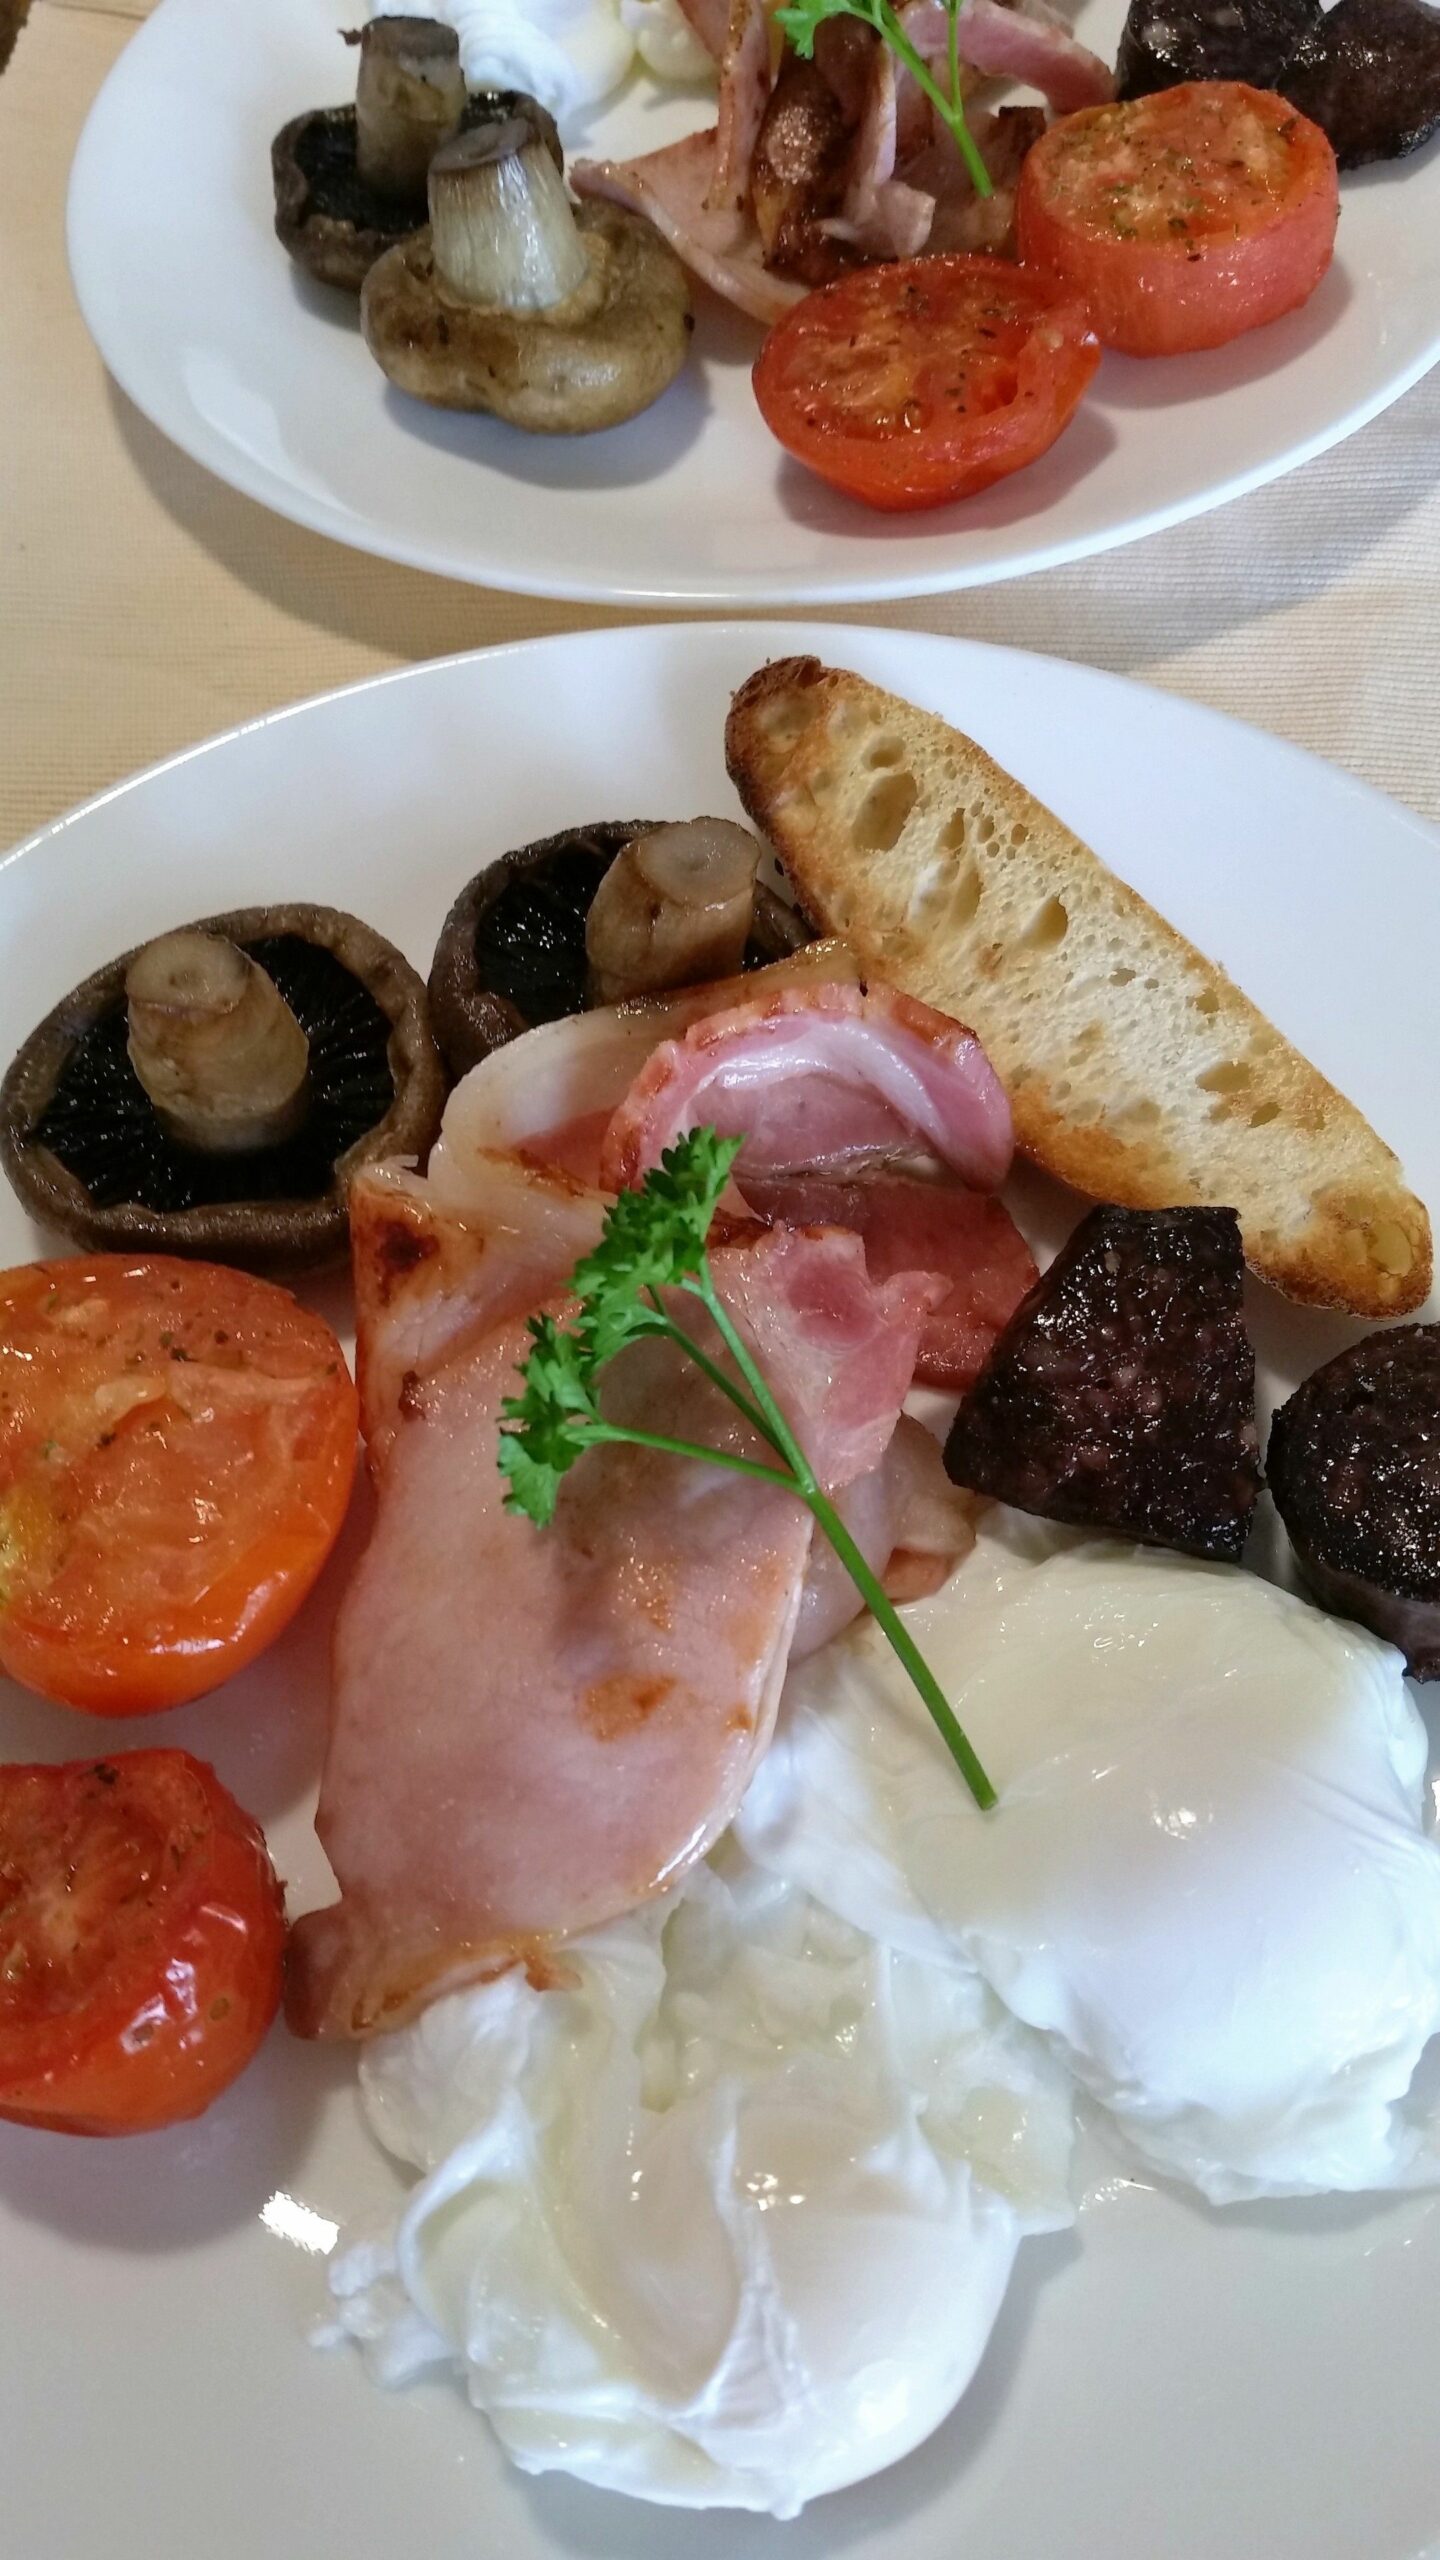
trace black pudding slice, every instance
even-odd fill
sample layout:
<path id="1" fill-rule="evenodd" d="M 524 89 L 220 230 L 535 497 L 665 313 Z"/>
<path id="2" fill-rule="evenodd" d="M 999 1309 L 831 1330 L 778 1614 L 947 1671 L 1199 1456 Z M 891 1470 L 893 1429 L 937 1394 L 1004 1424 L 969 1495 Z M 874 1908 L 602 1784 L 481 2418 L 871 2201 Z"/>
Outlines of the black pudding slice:
<path id="1" fill-rule="evenodd" d="M 1211 1559 L 1240 1560 L 1260 1483 L 1254 1404 L 1255 1359 L 1241 1313 L 1243 1268 L 1238 1217 L 1232 1209 L 1185 1207 L 1151 1213 L 1106 1206 L 1089 1213 L 1011 1319 L 953 1422 L 944 1457 L 951 1480 L 1038 1516 Z"/>
<path id="2" fill-rule="evenodd" d="M 1425 0 L 1340 0 L 1323 15 L 1317 38 L 1303 47 L 1276 85 L 1287 99 L 1325 129 L 1342 171 L 1406 155 L 1427 143 L 1440 123 L 1440 11 Z"/>
<path id="3" fill-rule="evenodd" d="M 1379 1331 L 1336 1357 L 1307 1379 L 1274 1417 L 1267 1461 L 1271 1489 L 1303 1573 L 1322 1604 L 1365 1625 L 1400 1648 L 1417 1679 L 1440 1678 L 1440 1324 Z"/>
<path id="4" fill-rule="evenodd" d="M 1285 94 L 1284 73 L 1302 49 L 1316 38 L 1322 19 L 1321 0 L 1131 0 L 1117 58 L 1117 92 L 1123 100 L 1195 80 L 1239 81 Z"/>

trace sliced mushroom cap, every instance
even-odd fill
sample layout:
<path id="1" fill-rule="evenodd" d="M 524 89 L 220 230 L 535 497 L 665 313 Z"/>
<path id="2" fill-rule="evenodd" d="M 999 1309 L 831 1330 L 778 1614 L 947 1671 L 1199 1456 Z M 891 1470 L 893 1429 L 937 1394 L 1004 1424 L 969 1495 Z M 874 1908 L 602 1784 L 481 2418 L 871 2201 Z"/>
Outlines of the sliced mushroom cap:
<path id="1" fill-rule="evenodd" d="M 437 1129 L 446 1089 L 422 980 L 393 946 L 359 920 L 327 907 L 289 904 L 232 911 L 118 957 L 59 1003 L 24 1043 L 0 1087 L 0 1159 L 18 1195 L 40 1221 L 90 1248 L 183 1253 L 269 1271 L 292 1270 L 337 1258 L 346 1246 L 348 1180 L 359 1165 L 378 1155 L 425 1156 Z M 280 1004 L 247 1004 L 242 1016 L 243 1082 L 261 1107 L 260 1144 L 235 1147 L 196 1124 L 196 1098 L 229 1101 L 235 1061 L 219 1080 L 181 1043 L 166 1042 L 162 1013 L 183 989 L 164 946 L 219 940 L 257 970 Z M 213 1025 L 212 985 L 199 1033 L 202 1050 Z M 297 1111 L 295 1067 L 303 1062 L 303 1107 Z M 146 1089 L 131 1054 L 137 1033 Z M 294 1047 L 295 1026 L 305 1040 L 304 1062 Z"/>
<path id="2" fill-rule="evenodd" d="M 362 295 L 362 327 L 371 352 L 395 387 L 434 406 L 493 414 L 533 433 L 580 434 L 619 424 L 648 407 L 669 385 L 685 361 L 692 324 L 686 274 L 675 254 L 647 222 L 618 206 L 588 201 L 573 210 L 573 225 L 586 263 L 582 282 L 550 307 L 518 309 L 467 300 L 453 290 L 437 267 L 430 233 L 400 244 L 372 267 Z"/>
<path id="3" fill-rule="evenodd" d="M 660 833 L 660 822 L 635 820 L 568 829 L 502 856 L 482 869 L 458 895 L 440 932 L 429 980 L 431 1019 L 450 1073 L 456 1080 L 486 1055 L 532 1026 L 585 1010 L 593 998 L 585 929 L 599 884 L 629 844 Z M 812 938 L 801 917 L 761 883 L 757 885 L 743 965 L 756 968 L 783 957 Z"/>

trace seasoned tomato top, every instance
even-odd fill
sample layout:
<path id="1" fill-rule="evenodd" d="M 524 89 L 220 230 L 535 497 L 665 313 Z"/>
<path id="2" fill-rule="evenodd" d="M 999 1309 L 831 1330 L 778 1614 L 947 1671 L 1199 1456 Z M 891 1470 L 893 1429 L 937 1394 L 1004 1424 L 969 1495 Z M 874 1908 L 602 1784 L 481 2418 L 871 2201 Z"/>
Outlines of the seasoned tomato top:
<path id="1" fill-rule="evenodd" d="M 1279 97 L 1237 83 L 1192 83 L 1135 100 L 1083 110 L 1058 122 L 1047 135 L 1037 165 L 1042 175 L 1042 200 L 1047 210 L 1092 235 L 1153 243 L 1240 237 L 1266 224 L 1294 191 L 1296 139 L 1310 130 L 1305 119 Z"/>
<path id="2" fill-rule="evenodd" d="M 348 1495 L 356 1447 L 356 1401 L 340 1345 L 327 1325 L 275 1285 L 229 1269 L 162 1257 L 103 1256 L 38 1264 L 0 1274 L 0 1659 L 17 1677 L 69 1703 L 131 1712 L 173 1703 L 238 1667 L 302 1597 L 335 1537 Z"/>

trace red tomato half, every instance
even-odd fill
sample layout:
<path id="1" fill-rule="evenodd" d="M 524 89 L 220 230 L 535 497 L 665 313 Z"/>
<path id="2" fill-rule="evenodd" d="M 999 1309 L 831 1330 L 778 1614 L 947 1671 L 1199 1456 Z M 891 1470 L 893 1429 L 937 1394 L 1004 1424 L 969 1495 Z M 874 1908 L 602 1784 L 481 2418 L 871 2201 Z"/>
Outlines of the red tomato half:
<path id="1" fill-rule="evenodd" d="M 1280 97 L 1236 83 L 1200 82 L 1069 115 L 1049 128 L 1022 164 L 1016 207 L 1021 256 L 1084 297 L 1101 341 L 1131 355 L 1164 355 L 1215 347 L 1305 302 L 1331 263 L 1339 208 L 1335 154 L 1325 134 Z"/>
<path id="2" fill-rule="evenodd" d="M 270 1644 L 304 1599 L 332 1546 L 346 1509 L 356 1456 L 356 1396 L 335 1334 L 280 1287 L 233 1270 L 175 1259 L 105 1256 L 32 1265 L 0 1274 L 0 1667 L 56 1702 L 123 1716 L 172 1707 L 214 1687 Z"/>
<path id="3" fill-rule="evenodd" d="M 1100 360 L 1084 308 L 1073 294 L 997 258 L 955 255 L 870 265 L 805 298 L 771 331 L 754 368 L 754 391 L 766 424 L 790 453 L 836 487 L 872 506 L 894 510 L 927 508 L 973 494 L 1043 455 L 1069 421 Z"/>
<path id="4" fill-rule="evenodd" d="M 0 1767 L 0 2117 L 71 2134 L 111 2135 L 155 2129 L 201 2113 L 245 2068 L 276 2013 L 281 1991 L 284 1926 L 281 1893 L 258 1829 L 206 1766 L 183 1751 L 164 1749 L 120 1755 L 111 1761 Z"/>

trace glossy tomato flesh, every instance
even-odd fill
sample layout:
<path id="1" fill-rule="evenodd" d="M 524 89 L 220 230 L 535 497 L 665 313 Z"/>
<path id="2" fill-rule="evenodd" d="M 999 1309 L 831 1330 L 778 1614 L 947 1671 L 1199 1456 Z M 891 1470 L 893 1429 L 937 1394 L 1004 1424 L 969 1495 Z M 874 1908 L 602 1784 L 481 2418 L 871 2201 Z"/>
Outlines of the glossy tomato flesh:
<path id="1" fill-rule="evenodd" d="M 1023 162 L 1017 198 L 1017 231 L 1022 258 L 1083 297 L 1102 343 L 1133 355 L 1173 354 L 1216 347 L 1299 306 L 1309 297 L 1332 261 L 1339 202 L 1335 153 L 1323 132 L 1279 97 L 1238 83 L 1200 82 L 1069 115 L 1049 128 Z"/>
<path id="2" fill-rule="evenodd" d="M 210 1689 L 255 1657 L 281 1630 L 310 1589 L 337 1535 L 349 1496 L 356 1454 L 357 1400 L 340 1345 L 328 1326 L 275 1285 L 226 1268 L 166 1258 L 96 1257 L 30 1265 L 0 1275 L 0 1667 L 52 1700 L 101 1714 L 132 1715 L 173 1706 Z"/>
<path id="3" fill-rule="evenodd" d="M 754 369 L 754 391 L 765 422 L 788 452 L 836 487 L 872 506 L 893 510 L 926 508 L 974 494 L 1040 457 L 1067 425 L 1100 360 L 1084 308 L 1072 293 L 997 258 L 958 254 L 866 267 L 805 298 L 770 332 Z"/>
<path id="4" fill-rule="evenodd" d="M 155 2129 L 201 2113 L 248 2063 L 278 2010 L 285 1931 L 281 1892 L 259 1831 L 207 1766 L 181 1750 L 160 1749 L 68 1764 L 0 1767 L 0 2118 L 72 2134 L 114 2135 Z"/>

